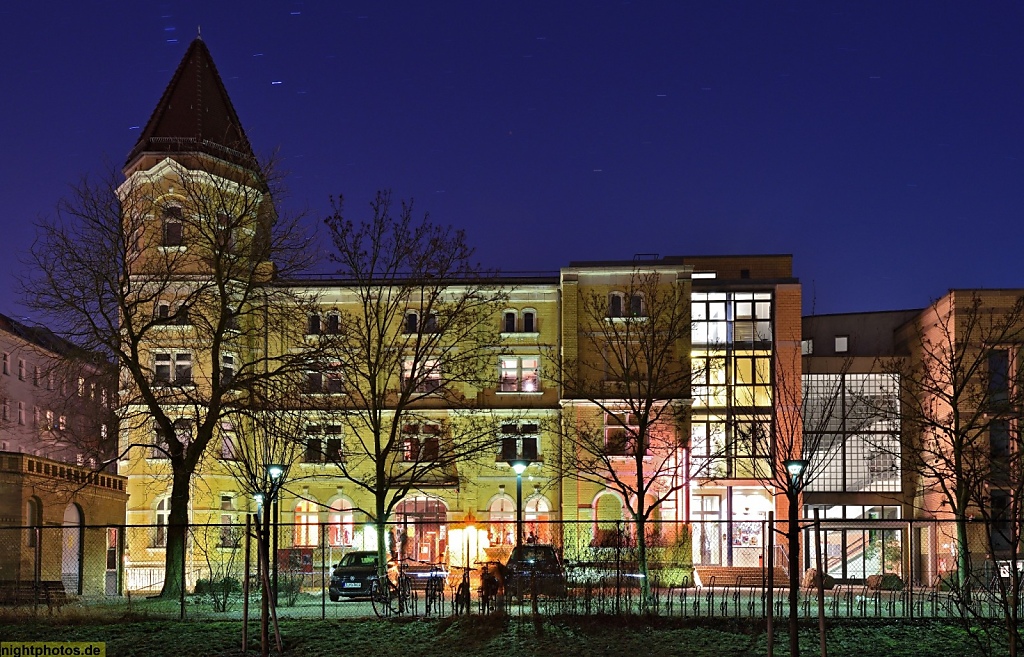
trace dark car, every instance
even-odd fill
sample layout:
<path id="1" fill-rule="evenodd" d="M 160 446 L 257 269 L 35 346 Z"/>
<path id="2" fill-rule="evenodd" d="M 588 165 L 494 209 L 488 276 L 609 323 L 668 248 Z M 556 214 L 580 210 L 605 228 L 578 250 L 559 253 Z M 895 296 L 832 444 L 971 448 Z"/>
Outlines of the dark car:
<path id="1" fill-rule="evenodd" d="M 367 597 L 370 593 L 371 578 L 376 576 L 378 568 L 377 552 L 373 551 L 354 551 L 345 555 L 339 563 L 335 565 L 330 582 L 329 593 L 330 600 L 335 602 L 342 598 Z"/>
<path id="2" fill-rule="evenodd" d="M 554 597 L 564 597 L 567 589 L 565 570 L 554 546 L 541 544 L 526 544 L 514 548 L 505 565 L 504 573 L 506 593 L 512 597 L 529 598 L 535 588 L 538 595 Z"/>

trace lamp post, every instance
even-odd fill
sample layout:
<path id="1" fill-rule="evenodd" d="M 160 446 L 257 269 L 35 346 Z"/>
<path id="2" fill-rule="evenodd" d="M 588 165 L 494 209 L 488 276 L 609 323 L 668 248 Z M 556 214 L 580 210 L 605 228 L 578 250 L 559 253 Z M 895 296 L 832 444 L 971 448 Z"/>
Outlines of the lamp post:
<path id="1" fill-rule="evenodd" d="M 507 461 L 516 474 L 516 538 L 515 547 L 518 548 L 522 545 L 523 539 L 522 493 L 522 476 L 531 461 L 524 458 L 514 458 Z"/>
<path id="2" fill-rule="evenodd" d="M 265 469 L 269 483 L 269 500 L 273 505 L 273 547 L 272 552 L 268 552 L 268 559 L 272 553 L 272 571 L 273 575 L 272 579 L 273 597 L 275 607 L 278 602 L 278 536 L 279 514 L 279 493 L 286 470 L 285 465 L 275 464 L 268 464 Z M 270 519 L 269 512 L 267 518 L 268 523 Z"/>
<path id="3" fill-rule="evenodd" d="M 787 477 L 786 481 L 787 485 L 785 491 L 788 502 L 788 525 L 787 534 L 789 561 L 789 629 L 790 651 L 791 657 L 799 656 L 798 633 L 798 598 L 800 573 L 798 572 L 799 556 L 799 497 L 804 485 L 804 474 L 809 464 L 809 460 L 795 459 L 790 459 L 783 462 Z"/>

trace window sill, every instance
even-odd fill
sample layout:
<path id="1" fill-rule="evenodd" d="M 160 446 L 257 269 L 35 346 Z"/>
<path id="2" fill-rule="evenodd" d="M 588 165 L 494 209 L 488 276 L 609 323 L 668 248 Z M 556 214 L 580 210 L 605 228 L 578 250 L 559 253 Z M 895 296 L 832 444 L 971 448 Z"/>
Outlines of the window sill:
<path id="1" fill-rule="evenodd" d="M 604 317 L 605 321 L 612 323 L 623 323 L 629 321 L 647 322 L 649 316 L 643 315 L 637 315 L 635 316 L 624 316 Z"/>
<path id="2" fill-rule="evenodd" d="M 168 253 L 178 253 L 187 251 L 187 246 L 183 245 L 162 245 L 158 247 L 161 252 Z"/>
<path id="3" fill-rule="evenodd" d="M 523 338 L 540 338 L 540 332 L 520 332 L 500 332 L 500 339 Z"/>
<path id="4" fill-rule="evenodd" d="M 500 395 L 537 396 L 542 396 L 545 392 L 545 390 L 527 391 L 503 391 L 499 390 L 494 393 Z"/>

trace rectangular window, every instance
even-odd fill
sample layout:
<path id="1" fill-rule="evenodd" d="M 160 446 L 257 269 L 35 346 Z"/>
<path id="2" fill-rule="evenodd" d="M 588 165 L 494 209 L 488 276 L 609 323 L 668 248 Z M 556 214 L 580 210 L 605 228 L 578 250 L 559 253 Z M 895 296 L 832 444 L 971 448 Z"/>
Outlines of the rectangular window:
<path id="1" fill-rule="evenodd" d="M 10 374 L 10 354 L 4 351 L 2 362 L 2 372 L 5 376 Z"/>
<path id="2" fill-rule="evenodd" d="M 220 456 L 222 460 L 238 460 L 237 435 L 231 422 L 226 421 L 221 423 L 221 449 Z"/>
<path id="3" fill-rule="evenodd" d="M 192 368 L 191 353 L 155 353 L 154 358 L 154 382 L 175 385 L 188 385 L 192 383 Z"/>
<path id="4" fill-rule="evenodd" d="M 639 422 L 633 413 L 623 411 L 605 413 L 605 453 L 609 456 L 635 456 L 636 448 L 639 432 Z"/>
<path id="5" fill-rule="evenodd" d="M 505 461 L 520 458 L 533 462 L 539 460 L 539 435 L 540 431 L 538 423 L 506 423 L 501 426 L 501 449 L 500 460 Z"/>
<path id="6" fill-rule="evenodd" d="M 38 387 L 40 383 L 40 374 L 38 365 L 33 364 L 31 367 L 32 369 L 32 381 L 34 386 Z"/>
<path id="7" fill-rule="evenodd" d="M 403 388 L 408 389 L 412 386 L 413 392 L 425 394 L 434 392 L 442 387 L 441 370 L 438 360 L 430 359 L 422 361 L 418 367 L 414 367 L 412 359 L 406 359 L 403 368 Z"/>
<path id="8" fill-rule="evenodd" d="M 177 247 L 183 245 L 183 235 L 182 208 L 174 206 L 168 206 L 163 209 L 163 220 L 162 224 L 163 236 L 163 246 L 168 247 Z"/>
<path id="9" fill-rule="evenodd" d="M 317 314 L 308 315 L 306 335 L 321 335 L 321 317 Z"/>
<path id="10" fill-rule="evenodd" d="M 499 373 L 498 390 L 502 392 L 536 392 L 540 390 L 540 358 L 533 356 L 514 356 L 501 359 L 501 372 Z"/>
<path id="11" fill-rule="evenodd" d="M 25 406 L 24 402 L 20 401 L 18 403 L 18 421 L 17 419 L 19 425 L 25 425 Z"/>
<path id="12" fill-rule="evenodd" d="M 835 336 L 835 353 L 844 353 L 848 352 L 849 344 L 849 336 L 843 335 L 839 336 Z"/>
<path id="13" fill-rule="evenodd" d="M 232 355 L 222 354 L 221 381 L 222 385 L 230 385 L 234 379 L 235 369 L 235 357 Z"/>
<path id="14" fill-rule="evenodd" d="M 439 445 L 441 429 L 438 425 L 426 424 L 408 424 L 403 427 L 403 448 L 402 457 L 404 462 L 433 462 L 437 460 L 439 453 Z"/>
<path id="15" fill-rule="evenodd" d="M 323 456 L 321 432 L 321 427 L 318 425 L 307 425 L 306 430 L 305 447 L 303 457 L 304 463 L 319 463 L 323 461 Z"/>
<path id="16" fill-rule="evenodd" d="M 340 316 L 336 313 L 332 313 L 327 316 L 327 334 L 336 335 L 340 333 Z"/>
<path id="17" fill-rule="evenodd" d="M 26 372 L 26 364 L 24 359 L 19 359 L 19 363 L 18 376 L 19 380 L 25 380 Z"/>
<path id="18" fill-rule="evenodd" d="M 403 332 L 407 334 L 414 334 L 418 332 L 418 314 L 414 312 L 407 312 L 404 319 Z"/>
<path id="19" fill-rule="evenodd" d="M 990 404 L 1006 404 L 1009 398 L 1009 385 L 1010 357 L 1008 349 L 991 349 L 988 354 L 988 392 Z"/>
<path id="20" fill-rule="evenodd" d="M 0 415 L 0 419 L 4 421 L 8 421 L 9 419 L 10 411 L 9 400 L 5 398 L 2 402 L 2 415 Z"/>
<path id="21" fill-rule="evenodd" d="M 328 463 L 340 463 L 343 459 L 342 448 L 341 425 L 327 425 L 325 428 L 325 457 Z"/>

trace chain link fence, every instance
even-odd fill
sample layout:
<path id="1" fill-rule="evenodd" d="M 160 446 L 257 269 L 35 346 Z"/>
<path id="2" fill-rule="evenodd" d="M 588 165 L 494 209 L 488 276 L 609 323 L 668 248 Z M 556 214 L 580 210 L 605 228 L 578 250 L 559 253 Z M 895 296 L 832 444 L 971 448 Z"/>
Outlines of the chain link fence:
<path id="1" fill-rule="evenodd" d="M 405 523 L 388 525 L 384 538 L 386 558 L 414 577 L 432 571 L 443 577 L 444 614 L 462 611 L 458 593 L 470 590 L 469 613 L 648 613 L 685 617 L 784 615 L 791 572 L 798 577 L 801 615 L 818 615 L 817 590 L 808 569 L 816 567 L 815 533 L 810 521 L 801 519 L 801 563 L 793 566 L 785 560 L 788 523 L 743 522 L 648 523 L 642 542 L 629 522 L 528 522 L 522 532 L 528 570 L 511 573 L 517 526 L 507 521 L 496 523 Z M 180 567 L 185 574 L 185 594 L 176 588 L 165 596 L 167 525 L 112 527 L 76 526 L 0 527 L 0 607 L 53 613 L 70 605 L 85 613 L 114 614 L 140 610 L 155 616 L 219 619 L 258 615 L 261 577 L 255 528 L 238 525 L 190 525 Z M 1023 562 L 1013 555 L 992 555 L 985 524 L 967 522 L 965 548 L 952 521 L 864 520 L 853 522 L 822 522 L 817 535 L 824 578 L 825 616 L 996 618 L 1022 601 L 1012 588 Z M 335 618 L 375 616 L 373 605 L 366 597 L 348 596 L 342 581 L 330 586 L 335 566 L 351 553 L 376 550 L 378 532 L 373 525 L 276 524 L 268 532 L 270 567 L 267 578 L 276 597 L 279 618 Z M 415 581 L 405 613 L 425 613 L 425 586 Z M 554 555 L 554 566 L 545 562 L 545 555 Z"/>

